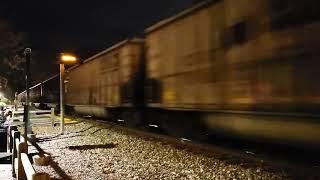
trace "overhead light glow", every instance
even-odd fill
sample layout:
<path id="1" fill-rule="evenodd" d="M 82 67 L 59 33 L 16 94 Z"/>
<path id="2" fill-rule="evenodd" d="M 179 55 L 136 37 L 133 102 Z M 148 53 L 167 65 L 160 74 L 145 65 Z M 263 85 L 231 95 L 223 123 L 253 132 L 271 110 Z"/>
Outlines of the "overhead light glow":
<path id="1" fill-rule="evenodd" d="M 77 61 L 77 58 L 74 56 L 70 54 L 62 54 L 61 59 L 62 62 L 68 63 L 72 63 Z"/>

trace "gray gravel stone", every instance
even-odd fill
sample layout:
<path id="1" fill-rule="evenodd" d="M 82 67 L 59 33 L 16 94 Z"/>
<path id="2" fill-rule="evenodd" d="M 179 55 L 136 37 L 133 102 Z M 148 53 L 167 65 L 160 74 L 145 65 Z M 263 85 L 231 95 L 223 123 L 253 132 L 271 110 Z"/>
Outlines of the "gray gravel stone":
<path id="1" fill-rule="evenodd" d="M 200 153 L 193 153 L 182 148 L 176 148 L 166 143 L 157 141 L 144 139 L 112 128 L 101 127 L 88 123 L 80 123 L 66 126 L 66 135 L 59 135 L 59 127 L 39 126 L 33 127 L 33 131 L 37 134 L 38 144 L 43 150 L 52 156 L 51 166 L 46 167 L 34 166 L 37 171 L 49 173 L 51 177 L 58 179 L 117 179 L 182 179 L 229 179 L 233 180 L 246 179 L 288 179 L 289 175 L 281 171 L 269 171 L 258 165 L 247 165 L 243 163 L 230 163 L 230 160 L 226 161 L 216 158 L 217 155 L 208 156 Z M 30 146 L 29 153 L 37 153 L 36 148 Z"/>

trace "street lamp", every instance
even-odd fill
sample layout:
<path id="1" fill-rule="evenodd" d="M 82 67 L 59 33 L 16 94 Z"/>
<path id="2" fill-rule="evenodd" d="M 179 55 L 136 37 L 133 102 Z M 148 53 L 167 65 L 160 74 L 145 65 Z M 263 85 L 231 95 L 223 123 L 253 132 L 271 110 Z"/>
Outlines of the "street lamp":
<path id="1" fill-rule="evenodd" d="M 61 60 L 63 63 L 64 64 L 70 63 L 74 63 L 78 60 L 77 59 L 74 55 L 63 53 L 61 55 Z"/>
<path id="2" fill-rule="evenodd" d="M 24 123 L 24 138 L 27 139 L 27 134 L 32 134 L 32 128 L 30 123 L 29 114 L 29 100 L 30 92 L 29 88 L 30 84 L 30 68 L 31 54 L 32 52 L 30 48 L 26 48 L 24 52 L 26 62 L 25 63 L 25 74 L 26 92 L 24 110 L 24 115 L 23 119 Z M 27 141 L 24 143 L 27 144 Z"/>
<path id="3" fill-rule="evenodd" d="M 77 60 L 77 59 L 74 55 L 70 54 L 62 53 L 60 57 L 60 62 L 59 60 L 60 68 L 60 122 L 61 134 L 64 134 L 65 129 L 64 126 L 65 123 L 64 118 L 64 90 L 65 68 L 65 64 L 72 64 L 76 62 Z"/>

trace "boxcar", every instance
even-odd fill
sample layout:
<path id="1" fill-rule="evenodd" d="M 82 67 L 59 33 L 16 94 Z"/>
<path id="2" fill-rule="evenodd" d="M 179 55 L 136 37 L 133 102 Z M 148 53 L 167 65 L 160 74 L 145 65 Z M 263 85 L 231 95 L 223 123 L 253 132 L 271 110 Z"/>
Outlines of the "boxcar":
<path id="1" fill-rule="evenodd" d="M 318 62 L 320 37 L 316 34 L 320 31 L 319 14 L 316 9 L 316 1 L 312 0 L 304 1 L 291 0 L 287 1 L 271 0 L 221 0 L 217 1 L 206 1 L 175 16 L 162 21 L 146 29 L 146 63 L 148 79 L 154 82 L 148 86 L 148 106 L 153 107 L 159 111 L 160 122 L 176 121 L 173 131 L 187 127 L 186 134 L 193 131 L 195 125 L 188 125 L 190 121 L 199 123 L 206 127 L 220 131 L 264 138 L 319 142 L 320 128 L 319 123 L 309 117 L 317 117 L 320 109 L 320 86 L 319 81 L 316 77 L 320 77 L 319 60 Z"/>
<path id="2" fill-rule="evenodd" d="M 56 108 L 58 107 L 60 91 L 59 93 L 59 76 L 58 74 L 51 77 L 46 80 L 31 87 L 30 86 L 29 93 L 29 101 L 30 103 L 42 108 L 52 107 Z M 21 103 L 26 101 L 25 100 L 26 96 L 26 91 L 24 91 L 17 95 L 17 101 Z"/>
<path id="3" fill-rule="evenodd" d="M 67 85 L 66 100 L 67 105 L 73 107 L 76 112 L 82 114 L 89 114 L 101 117 L 106 117 L 116 112 L 123 112 L 118 109 L 138 107 L 144 103 L 140 101 L 144 99 L 142 96 L 144 91 L 139 92 L 139 87 L 143 88 L 143 75 L 140 70 L 141 66 L 144 40 L 135 38 L 121 42 L 106 50 L 84 61 L 84 63 L 70 69 L 67 76 L 69 80 Z"/>
<path id="4" fill-rule="evenodd" d="M 320 84 L 318 78 L 320 74 L 319 62 L 320 38 L 317 33 L 320 32 L 319 13 L 317 9 L 317 0 L 283 0 L 211 0 L 206 1 L 158 23 L 145 30 L 145 40 L 131 39 L 121 42 L 106 50 L 88 59 L 81 64 L 71 68 L 67 74 L 68 80 L 65 91 L 67 105 L 80 114 L 108 117 L 123 121 L 131 126 L 156 124 L 173 136 L 201 138 L 210 133 L 215 133 L 262 140 L 266 139 L 281 142 L 294 142 L 320 145 L 320 124 L 317 120 L 320 116 Z"/>

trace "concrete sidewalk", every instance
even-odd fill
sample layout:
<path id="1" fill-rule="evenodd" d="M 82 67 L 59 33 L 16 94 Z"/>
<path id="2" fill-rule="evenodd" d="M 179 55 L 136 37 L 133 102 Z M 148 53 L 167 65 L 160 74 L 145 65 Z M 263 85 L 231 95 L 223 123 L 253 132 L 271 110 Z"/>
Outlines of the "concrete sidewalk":
<path id="1" fill-rule="evenodd" d="M 12 171 L 11 164 L 0 164 L 0 180 L 9 180 L 14 179 L 12 176 Z"/>

